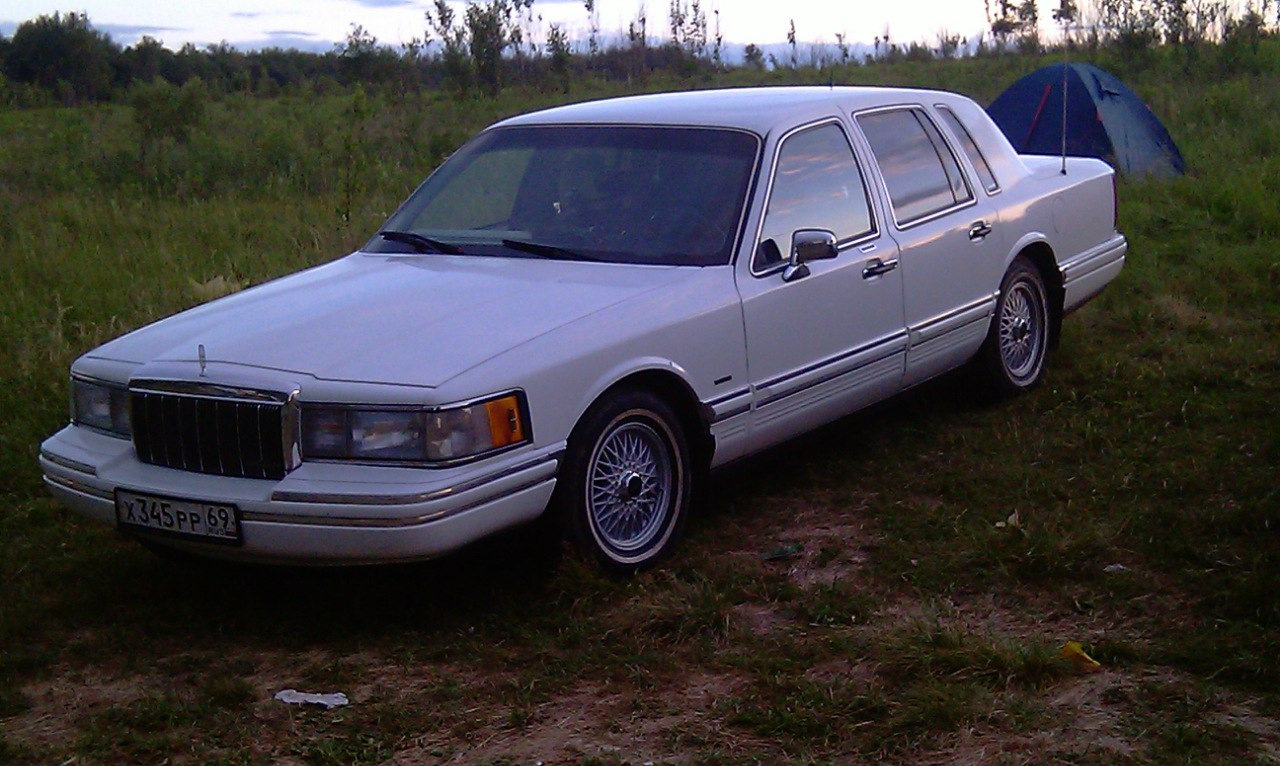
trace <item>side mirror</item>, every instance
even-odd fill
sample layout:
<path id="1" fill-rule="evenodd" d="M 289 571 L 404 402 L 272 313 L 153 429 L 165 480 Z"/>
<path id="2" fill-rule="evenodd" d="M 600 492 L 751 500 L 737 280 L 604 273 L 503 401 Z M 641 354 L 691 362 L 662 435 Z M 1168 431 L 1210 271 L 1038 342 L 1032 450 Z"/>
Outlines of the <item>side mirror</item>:
<path id="1" fill-rule="evenodd" d="M 800 229 L 793 233 L 790 261 L 783 273 L 783 280 L 789 282 L 806 276 L 811 272 L 806 264 L 810 261 L 832 259 L 838 257 L 837 238 L 833 232 L 820 229 Z"/>

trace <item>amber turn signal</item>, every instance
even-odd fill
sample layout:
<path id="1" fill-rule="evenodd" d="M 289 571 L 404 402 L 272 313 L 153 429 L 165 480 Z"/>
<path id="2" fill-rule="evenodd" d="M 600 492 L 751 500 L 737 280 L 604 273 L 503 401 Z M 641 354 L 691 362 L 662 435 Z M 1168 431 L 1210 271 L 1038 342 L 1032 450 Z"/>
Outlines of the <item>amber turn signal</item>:
<path id="1" fill-rule="evenodd" d="M 484 403 L 487 411 L 493 448 L 498 448 L 522 442 L 525 438 L 525 431 L 518 396 L 510 395 Z"/>

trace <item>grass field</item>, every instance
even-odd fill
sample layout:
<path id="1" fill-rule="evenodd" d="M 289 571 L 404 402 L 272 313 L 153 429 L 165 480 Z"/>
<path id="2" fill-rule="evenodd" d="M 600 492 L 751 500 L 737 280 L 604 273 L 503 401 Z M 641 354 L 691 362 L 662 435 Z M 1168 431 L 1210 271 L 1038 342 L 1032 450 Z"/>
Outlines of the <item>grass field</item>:
<path id="1" fill-rule="evenodd" d="M 600 577 L 571 558 L 505 537 L 431 564 L 381 569 L 302 571 L 170 563 L 57 507 L 43 492 L 35 459 L 38 442 L 66 422 L 66 365 L 101 340 L 209 298 L 226 285 L 254 283 L 340 255 L 360 243 L 407 192 L 469 133 L 496 118 L 550 103 L 623 92 L 621 86 L 581 83 L 569 95 L 514 92 L 462 104 L 439 96 L 218 99 L 191 139 L 141 166 L 129 109 L 118 106 L 0 113 L 0 371 L 0 763 L 552 763 L 851 761 L 1045 763 L 1276 763 L 1280 752 L 1280 247 L 1280 48 L 1265 45 L 1253 67 L 1189 66 L 1157 52 L 1137 65 L 1103 62 L 1132 84 L 1169 126 L 1192 168 L 1185 179 L 1123 182 L 1121 226 L 1132 242 L 1127 269 L 1101 298 L 1070 318 L 1042 388 L 1010 403 L 985 404 L 961 378 L 945 378 L 720 474 L 678 554 L 664 568 L 621 583 Z M 646 83 L 649 89 L 800 80 L 907 84 L 954 89 L 986 102 L 1041 60 L 1018 58 L 876 66 L 831 73 L 731 73 L 712 81 Z M 288 707 L 270 698 L 282 688 L 346 692 L 353 704 L 329 712 Z M 1103 667 L 1084 674 L 1056 656 L 1065 641 L 1078 640 Z"/>

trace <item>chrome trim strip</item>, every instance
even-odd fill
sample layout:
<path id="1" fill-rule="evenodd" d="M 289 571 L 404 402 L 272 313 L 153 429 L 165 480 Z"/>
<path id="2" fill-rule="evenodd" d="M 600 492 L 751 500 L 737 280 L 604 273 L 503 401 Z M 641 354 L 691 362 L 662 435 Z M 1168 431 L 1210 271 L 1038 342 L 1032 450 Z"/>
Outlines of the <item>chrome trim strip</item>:
<path id="1" fill-rule="evenodd" d="M 428 502 L 473 490 L 511 475 L 552 463 L 559 464 L 564 454 L 564 449 L 554 453 L 537 457 L 503 470 L 478 477 L 462 483 L 426 492 L 388 495 L 368 495 L 283 491 L 274 491 L 269 498 L 274 502 L 291 502 L 329 504 L 374 505 L 404 505 Z M 245 511 L 246 518 L 256 518 L 257 512 Z"/>
<path id="2" fill-rule="evenodd" d="M 989 296 L 974 301 L 970 303 L 935 316 L 914 325 L 908 327 L 908 331 L 913 334 L 924 332 L 931 327 L 987 305 L 992 302 L 997 301 L 999 296 L 999 290 Z"/>
<path id="3" fill-rule="evenodd" d="M 714 417 L 711 421 L 710 425 L 716 425 L 734 417 L 745 413 L 751 410 L 751 402 L 749 401 L 741 405 Z"/>
<path id="4" fill-rule="evenodd" d="M 970 194 L 970 199 L 926 215 L 903 221 L 898 220 L 883 171 L 879 166 L 879 159 L 872 150 L 872 155 L 877 171 L 877 179 L 897 231 L 905 231 L 967 208 L 976 206 L 978 201 L 967 174 L 962 173 L 962 178 Z M 895 111 L 919 111 L 924 115 L 939 133 L 956 163 L 958 168 L 962 167 L 945 135 L 922 103 L 905 103 L 860 110 L 851 115 L 853 123 L 857 126 L 865 142 L 866 136 L 857 119 L 862 116 Z M 868 148 L 871 142 L 867 141 Z"/>
<path id="5" fill-rule="evenodd" d="M 46 483 L 56 485 L 69 490 L 93 497 L 114 502 L 114 493 L 96 488 L 70 478 L 45 473 L 42 477 Z"/>
<path id="6" fill-rule="evenodd" d="M 988 197 L 993 197 L 1001 193 L 1003 189 L 990 164 L 972 133 L 952 107 L 941 103 L 936 103 L 932 105 L 934 110 L 940 113 L 946 111 L 959 124 L 973 144 L 978 155 L 991 173 L 992 178 L 996 185 L 995 189 L 988 189 L 981 182 L 981 175 L 972 161 L 959 136 L 952 131 L 949 123 L 943 118 L 941 126 L 951 133 L 951 138 L 961 145 L 962 153 L 968 161 L 969 168 L 974 174 L 973 180 L 978 181 Z"/>
<path id="7" fill-rule="evenodd" d="M 847 369 L 830 372 L 813 381 L 799 387 L 790 390 L 774 393 L 758 401 L 757 409 L 772 404 L 781 400 L 804 392 L 842 376 L 856 372 L 868 366 L 872 365 L 899 354 L 905 353 L 906 348 L 894 348 L 878 355 L 862 363 Z"/>
<path id="8" fill-rule="evenodd" d="M 1113 263 L 1124 255 L 1127 248 L 1127 239 L 1122 235 L 1118 236 L 1088 250 L 1069 261 L 1059 265 L 1059 270 L 1062 275 L 1064 287 L 1071 283 Z"/>
<path id="9" fill-rule="evenodd" d="M 73 381 L 77 380 L 106 387 L 122 390 L 127 390 L 127 384 L 116 381 L 112 381 L 76 372 L 71 372 L 70 377 Z"/>
<path id="10" fill-rule="evenodd" d="M 882 235 L 866 176 L 866 170 L 858 155 L 853 138 L 840 116 L 829 116 L 792 128 L 784 133 L 775 144 L 763 201 L 751 251 L 747 256 L 749 272 L 753 277 L 762 278 L 784 270 L 789 260 L 789 254 L 784 254 L 782 261 L 757 272 L 754 262 L 760 243 L 772 193 L 781 149 L 787 140 L 800 132 L 821 127 L 827 124 L 835 124 L 839 127 L 849 146 L 852 157 L 858 170 L 868 209 L 872 230 L 837 243 L 838 253 L 851 247 L 878 239 Z"/>
<path id="11" fill-rule="evenodd" d="M 134 392 L 195 398 L 214 399 L 221 401 L 234 401 L 242 403 L 259 404 L 266 402 L 284 405 L 300 392 L 295 386 L 286 391 L 274 391 L 219 384 L 169 379 L 135 379 L 130 381 L 129 391 Z"/>
<path id="12" fill-rule="evenodd" d="M 725 403 L 733 399 L 750 393 L 750 389 L 747 386 L 737 390 L 703 402 L 704 406 L 714 407 Z"/>
<path id="13" fill-rule="evenodd" d="M 392 404 L 365 402 L 346 402 L 306 400 L 299 403 L 304 408 L 313 408 L 353 409 L 386 412 L 435 412 L 468 407 L 513 395 L 525 398 L 525 391 L 520 388 L 512 388 L 468 399 L 440 404 Z"/>
<path id="14" fill-rule="evenodd" d="M 758 384 L 755 389 L 770 388 L 779 384 L 857 355 L 871 350 L 875 348 L 907 337 L 908 333 L 904 330 L 896 332 L 853 349 L 846 351 L 811 364 L 801 369 L 784 374 Z"/>
<path id="15" fill-rule="evenodd" d="M 96 476 L 97 472 L 96 467 L 57 455 L 46 450 L 40 450 L 39 456 L 44 459 L 55 465 L 92 476 Z"/>
<path id="16" fill-rule="evenodd" d="M 243 521 L 288 524 L 308 526 L 372 528 L 399 528 L 415 526 L 444 519 L 547 483 L 555 481 L 555 476 L 531 480 L 500 494 L 481 498 L 461 506 L 409 517 L 380 518 L 358 517 L 323 517 L 273 512 L 258 512 L 242 511 L 241 517 Z"/>

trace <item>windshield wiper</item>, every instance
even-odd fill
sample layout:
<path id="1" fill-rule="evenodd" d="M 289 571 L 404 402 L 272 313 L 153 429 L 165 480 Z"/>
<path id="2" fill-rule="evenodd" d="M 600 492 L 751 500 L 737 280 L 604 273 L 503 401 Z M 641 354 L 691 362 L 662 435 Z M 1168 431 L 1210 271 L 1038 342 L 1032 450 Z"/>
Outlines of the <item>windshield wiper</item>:
<path id="1" fill-rule="evenodd" d="M 385 230 L 377 233 L 380 237 L 392 241 L 408 244 L 414 247 L 419 252 L 457 255 L 455 254 L 463 254 L 463 249 L 456 245 L 427 237 L 414 232 L 406 231 Z"/>
<path id="2" fill-rule="evenodd" d="M 599 261 L 602 260 L 580 251 L 553 245 L 510 239 L 502 239 L 501 244 L 508 248 L 546 257 L 570 260 L 589 261 Z"/>

